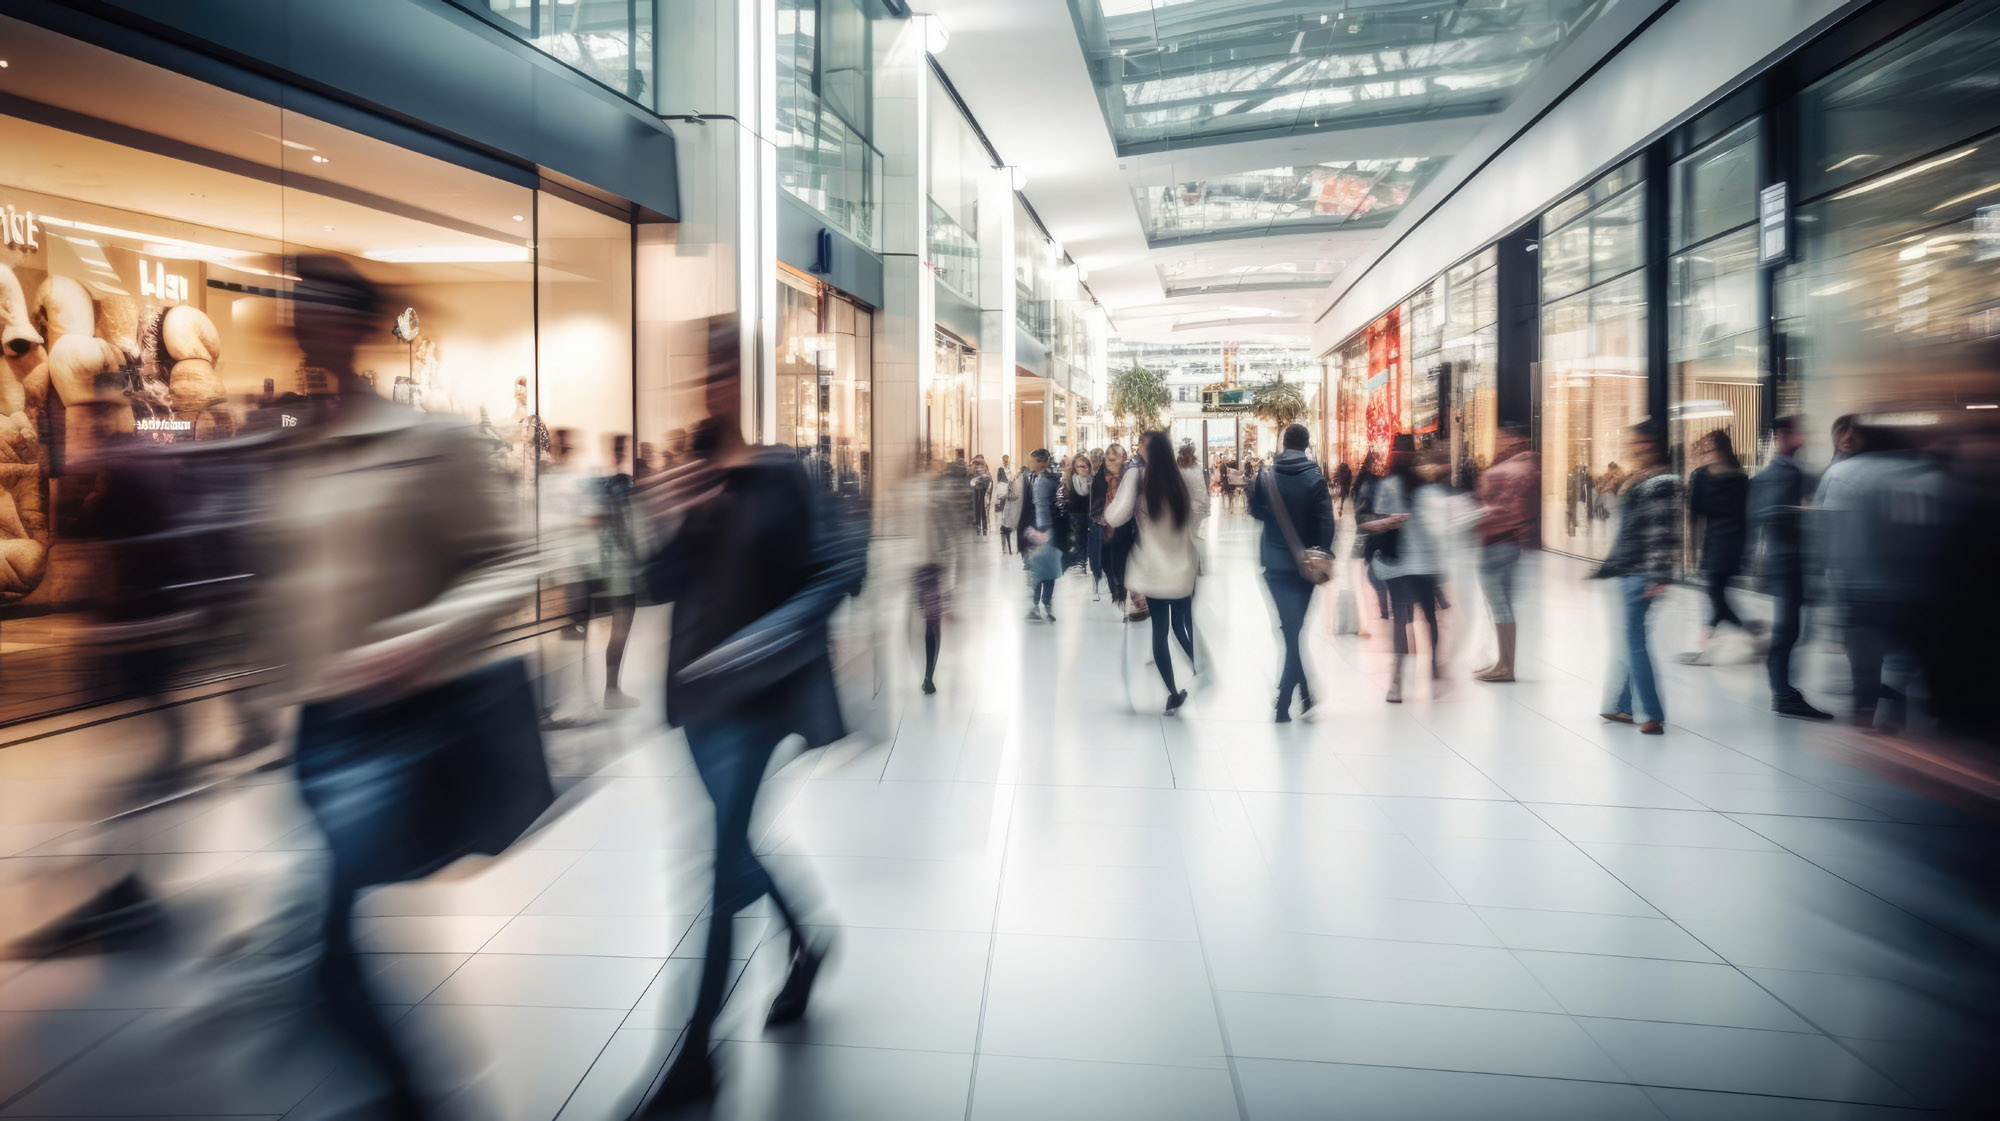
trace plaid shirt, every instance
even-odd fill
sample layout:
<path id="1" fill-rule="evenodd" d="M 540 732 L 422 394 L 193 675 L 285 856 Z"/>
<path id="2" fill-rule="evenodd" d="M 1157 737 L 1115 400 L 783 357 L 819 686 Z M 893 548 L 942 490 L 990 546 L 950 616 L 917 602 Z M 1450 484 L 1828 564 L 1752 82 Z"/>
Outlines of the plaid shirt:
<path id="1" fill-rule="evenodd" d="M 1662 468 L 1654 473 L 1628 482 L 1620 504 L 1620 524 L 1610 552 L 1597 574 L 1601 578 L 1641 575 L 1662 583 L 1672 580 L 1680 553 L 1681 511 L 1681 487 L 1679 477 Z"/>

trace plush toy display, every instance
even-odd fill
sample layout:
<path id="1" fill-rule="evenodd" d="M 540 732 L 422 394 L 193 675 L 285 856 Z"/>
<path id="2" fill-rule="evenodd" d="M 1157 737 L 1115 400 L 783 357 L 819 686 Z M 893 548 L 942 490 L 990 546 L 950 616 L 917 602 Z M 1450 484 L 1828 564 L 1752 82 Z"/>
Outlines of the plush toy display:
<path id="1" fill-rule="evenodd" d="M 38 422 L 43 408 L 48 376 L 44 337 L 33 321 L 19 277 L 10 266 L 0 265 L 0 603 L 12 603 L 31 593 L 40 584 L 47 567 L 49 532 L 44 493 L 44 458 Z"/>
<path id="2" fill-rule="evenodd" d="M 178 305 L 164 311 L 160 328 L 160 343 L 171 365 L 169 385 L 175 417 L 194 422 L 222 405 L 226 399 L 226 389 L 213 364 L 220 358 L 221 344 L 217 329 L 205 312 L 189 305 Z"/>

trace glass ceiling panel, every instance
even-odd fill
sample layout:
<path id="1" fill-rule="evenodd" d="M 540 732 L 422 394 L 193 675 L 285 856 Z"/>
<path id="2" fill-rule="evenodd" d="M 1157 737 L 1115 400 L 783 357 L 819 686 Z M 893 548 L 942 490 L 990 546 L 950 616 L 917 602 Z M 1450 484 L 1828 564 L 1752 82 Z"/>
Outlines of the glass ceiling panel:
<path id="1" fill-rule="evenodd" d="M 1068 0 L 1098 95 L 1120 155 L 1325 129 L 1497 112 L 1552 57 L 1610 5 L 1606 0 L 1297 0 Z"/>
<path id="2" fill-rule="evenodd" d="M 1181 261 L 1159 267 L 1167 297 L 1226 293 L 1236 293 L 1324 287 L 1331 283 L 1344 263 L 1330 260 L 1285 261 L 1266 264 L 1221 268 L 1199 261 Z"/>
<path id="3" fill-rule="evenodd" d="M 1332 229 L 1363 229 L 1387 225 L 1444 164 L 1445 156 L 1386 160 L 1355 160 L 1275 168 L 1203 180 L 1134 188 L 1136 203 L 1152 245 Z"/>

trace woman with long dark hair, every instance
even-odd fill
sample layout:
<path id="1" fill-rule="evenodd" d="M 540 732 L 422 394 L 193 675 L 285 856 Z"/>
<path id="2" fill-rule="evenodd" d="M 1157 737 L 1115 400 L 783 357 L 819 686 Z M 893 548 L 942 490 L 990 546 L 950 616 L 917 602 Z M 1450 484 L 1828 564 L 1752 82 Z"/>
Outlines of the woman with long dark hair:
<path id="1" fill-rule="evenodd" d="M 1094 480 L 1091 461 L 1087 454 L 1080 452 L 1070 459 L 1061 493 L 1061 510 L 1069 526 L 1068 550 L 1064 558 L 1064 569 L 1087 567 L 1090 561 L 1089 532 L 1091 528 Z"/>
<path id="2" fill-rule="evenodd" d="M 1696 448 L 1705 461 L 1690 477 L 1688 500 L 1690 513 L 1702 523 L 1700 566 L 1707 593 L 1709 609 L 1696 650 L 1679 656 L 1683 664 L 1707 665 L 1711 657 L 1710 643 L 1715 631 L 1726 622 L 1754 636 L 1758 630 L 1735 613 L 1726 596 L 1729 583 L 1741 569 L 1747 539 L 1749 478 L 1736 454 L 1728 431 L 1720 428 L 1711 431 Z"/>
<path id="3" fill-rule="evenodd" d="M 1153 627 L 1154 662 L 1168 693 L 1165 712 L 1174 712 L 1186 701 L 1187 691 L 1177 688 L 1172 666 L 1170 636 L 1179 642 L 1192 667 L 1194 655 L 1191 611 L 1198 565 L 1194 535 L 1196 515 L 1186 479 L 1176 467 L 1172 445 L 1164 432 L 1151 432 L 1144 439 L 1144 463 L 1128 471 L 1105 515 L 1112 526 L 1136 525 L 1136 533 L 1124 574 L 1129 590 L 1148 597 Z"/>

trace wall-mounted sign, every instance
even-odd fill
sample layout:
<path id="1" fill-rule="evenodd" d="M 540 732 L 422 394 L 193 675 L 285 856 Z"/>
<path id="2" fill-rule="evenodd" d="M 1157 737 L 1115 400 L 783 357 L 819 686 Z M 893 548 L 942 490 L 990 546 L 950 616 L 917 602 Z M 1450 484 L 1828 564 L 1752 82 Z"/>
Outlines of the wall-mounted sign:
<path id="1" fill-rule="evenodd" d="M 1789 256 L 1789 214 L 1788 185 L 1782 181 L 1764 188 L 1759 195 L 1759 234 L 1760 264 L 1772 264 L 1786 260 Z"/>
<path id="2" fill-rule="evenodd" d="M 0 240 L 7 248 L 26 251 L 39 249 L 40 226 L 34 212 L 21 210 L 11 204 L 0 208 Z"/>

